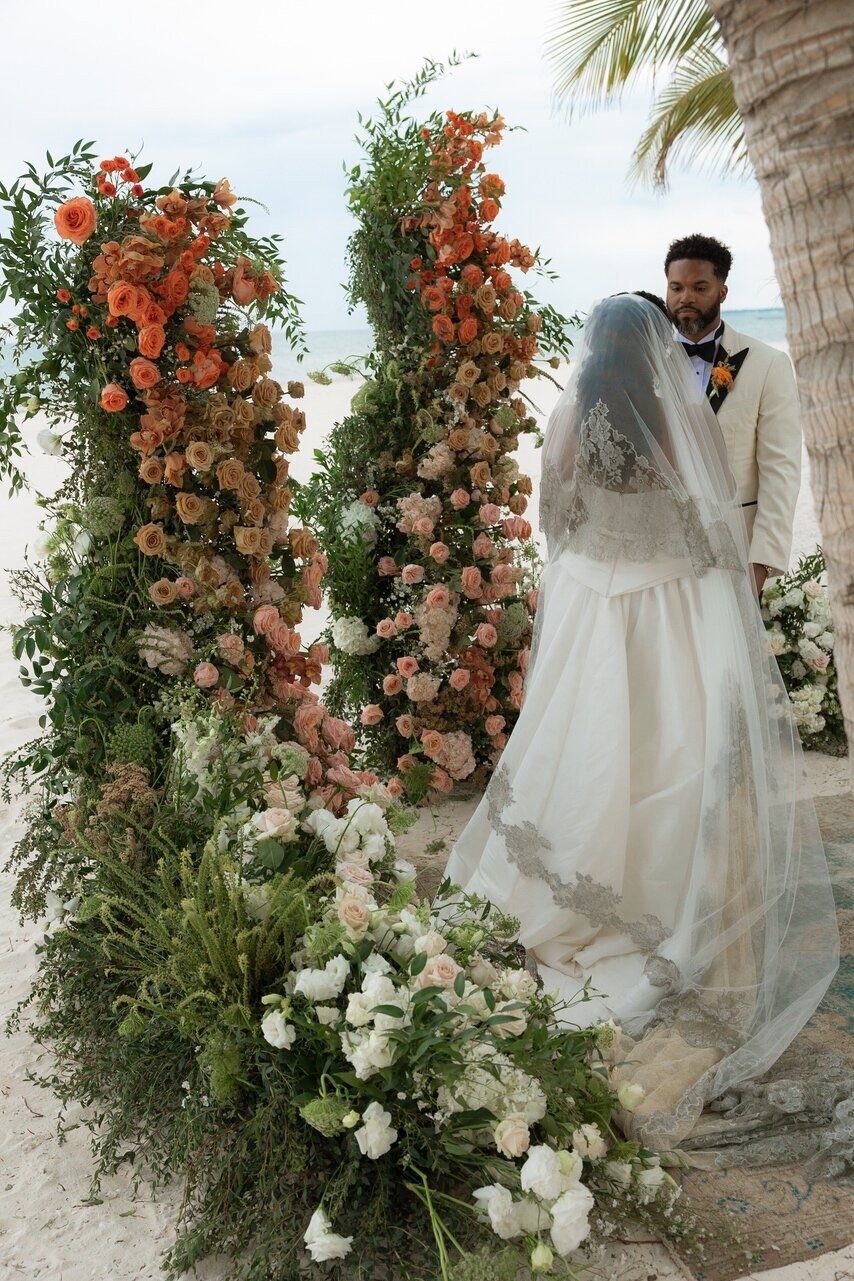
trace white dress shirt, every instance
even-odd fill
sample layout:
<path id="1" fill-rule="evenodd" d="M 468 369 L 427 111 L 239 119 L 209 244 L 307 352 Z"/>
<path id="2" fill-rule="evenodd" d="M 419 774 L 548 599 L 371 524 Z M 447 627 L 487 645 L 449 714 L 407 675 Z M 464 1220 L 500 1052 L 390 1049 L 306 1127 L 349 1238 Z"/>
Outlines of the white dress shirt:
<path id="1" fill-rule="evenodd" d="M 705 395 L 714 361 L 706 361 L 695 355 L 691 355 L 689 358 L 696 374 L 698 394 L 696 399 L 700 402 Z M 709 341 L 712 336 L 716 341 L 715 357 L 720 343 L 723 332 L 723 322 L 721 322 L 714 334 L 700 340 L 701 342 Z M 695 345 L 699 340 L 685 336 L 676 329 L 675 336 L 684 345 Z"/>

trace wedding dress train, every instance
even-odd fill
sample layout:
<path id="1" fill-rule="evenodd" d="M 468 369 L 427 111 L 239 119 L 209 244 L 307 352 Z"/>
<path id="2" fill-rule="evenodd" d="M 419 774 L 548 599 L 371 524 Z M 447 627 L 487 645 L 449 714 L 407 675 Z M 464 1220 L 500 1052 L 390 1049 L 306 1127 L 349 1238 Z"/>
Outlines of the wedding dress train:
<path id="1" fill-rule="evenodd" d="M 797 733 L 748 578 L 746 535 L 713 413 L 691 402 L 693 390 L 663 315 L 633 295 L 600 303 L 589 318 L 577 373 L 552 414 L 544 445 L 541 523 L 549 545 L 520 716 L 480 804 L 454 846 L 446 874 L 465 890 L 483 894 L 521 920 L 521 938 L 545 983 L 569 1002 L 562 1017 L 578 1025 L 614 1019 L 623 1030 L 611 1054 L 614 1077 L 642 1083 L 647 1097 L 625 1125 L 660 1151 L 680 1150 L 696 1163 L 713 1160 L 721 1143 L 743 1143 L 735 1119 L 702 1114 L 709 1104 L 725 1109 L 774 1062 L 814 1012 L 837 967 L 838 935 L 825 859 L 812 802 L 803 797 L 803 765 Z"/>

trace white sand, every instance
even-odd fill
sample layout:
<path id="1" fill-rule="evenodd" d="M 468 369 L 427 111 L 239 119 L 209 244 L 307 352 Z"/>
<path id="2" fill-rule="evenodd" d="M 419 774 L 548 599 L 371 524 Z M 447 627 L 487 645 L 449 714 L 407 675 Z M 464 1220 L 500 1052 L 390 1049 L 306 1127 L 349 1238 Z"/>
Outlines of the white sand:
<path id="1" fill-rule="evenodd" d="M 114 1281 L 141 1281 L 160 1277 L 159 1256 L 172 1240 L 177 1190 L 153 1202 L 144 1195 L 135 1200 L 127 1173 L 112 1179 L 102 1192 L 103 1204 L 86 1205 L 91 1165 L 85 1129 L 74 1129 L 63 1146 L 58 1146 L 53 1131 L 58 1109 L 53 1097 L 25 1080 L 26 1070 L 38 1066 L 35 1047 L 25 1035 L 17 1034 L 0 1042 L 0 1280 L 24 1277 L 68 1281 L 110 1278 Z M 36 949 L 43 932 L 30 922 L 21 927 L 9 905 L 12 878 L 0 875 L 0 1019 L 26 997 L 36 966 Z M 40 703 L 20 686 L 5 636 L 0 645 L 0 753 L 36 735 Z M 308 383 L 305 405 L 309 426 L 292 474 L 303 479 L 311 469 L 313 449 L 320 446 L 331 422 L 344 414 L 356 382 L 343 379 L 324 389 Z M 22 564 L 24 547 L 35 535 L 40 512 L 29 494 L 4 503 L 0 520 L 0 566 L 7 570 Z M 661 1281 L 686 1275 L 659 1246 L 635 1245 L 622 1254 L 617 1246 L 603 1275 L 633 1281 L 654 1276 Z M 435 815 L 426 813 L 405 840 L 408 847 L 445 835 L 448 849 L 470 810 L 470 804 L 451 804 Z M 829 1278 L 840 1275 L 845 1262 L 854 1263 L 854 1249 L 762 1275 L 764 1281 Z M 839 792 L 849 788 L 846 762 L 812 759 L 817 790 Z M 61 464 L 36 452 L 26 466 L 34 489 L 50 494 L 62 475 Z M 809 491 L 802 490 L 796 526 L 796 551 L 812 550 L 818 537 Z M 18 816 L 14 809 L 0 811 L 0 849 L 4 857 L 13 842 Z M 4 576 L 0 588 L 0 623 L 8 624 L 18 613 Z M 538 456 L 531 441 L 523 437 L 519 460 L 523 469 L 538 477 Z M 197 1273 L 210 1281 L 228 1281 L 228 1264 L 212 1261 Z M 558 391 L 544 383 L 534 396 L 542 413 L 548 414 Z M 321 631 L 325 621 L 318 615 L 303 626 L 304 639 L 309 642 Z M 34 440 L 39 423 L 27 426 L 28 440 Z M 530 511 L 535 517 L 536 493 Z"/>

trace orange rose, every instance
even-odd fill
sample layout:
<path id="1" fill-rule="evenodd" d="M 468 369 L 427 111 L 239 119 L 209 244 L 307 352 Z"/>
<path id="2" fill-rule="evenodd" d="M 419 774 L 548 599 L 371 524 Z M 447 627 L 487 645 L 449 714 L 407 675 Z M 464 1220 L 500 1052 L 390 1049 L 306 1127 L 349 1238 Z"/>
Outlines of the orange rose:
<path id="1" fill-rule="evenodd" d="M 244 475 L 244 466 L 237 458 L 229 458 L 224 460 L 218 465 L 216 474 L 218 483 L 221 489 L 230 490 L 238 490 Z"/>
<path id="2" fill-rule="evenodd" d="M 205 500 L 195 494 L 183 493 L 176 496 L 176 508 L 179 516 L 185 524 L 197 524 L 202 518 L 205 511 Z"/>
<path id="3" fill-rule="evenodd" d="M 72 295 L 67 289 L 58 289 L 56 293 L 57 298 L 60 303 L 67 304 L 71 302 Z"/>
<path id="4" fill-rule="evenodd" d="M 452 320 L 447 315 L 438 315 L 434 318 L 432 326 L 434 334 L 443 341 L 449 343 L 453 341 L 455 332 Z"/>
<path id="5" fill-rule="evenodd" d="M 139 529 L 134 537 L 134 541 L 143 554 L 149 556 L 162 555 L 166 546 L 165 534 L 161 526 L 155 523 L 149 523 Z"/>
<path id="6" fill-rule="evenodd" d="M 143 460 L 140 464 L 138 471 L 140 479 L 149 484 L 158 484 L 163 478 L 163 466 L 160 460 L 152 457 Z"/>
<path id="7" fill-rule="evenodd" d="M 107 295 L 107 303 L 110 314 L 115 317 L 126 316 L 131 316 L 138 310 L 140 298 L 137 287 L 124 281 L 118 281 L 109 288 Z"/>
<path id="8" fill-rule="evenodd" d="M 213 461 L 213 455 L 209 445 L 202 441 L 193 441 L 186 448 L 186 460 L 191 467 L 198 471 L 209 471 Z"/>
<path id="9" fill-rule="evenodd" d="M 238 551 L 245 555 L 254 555 L 259 553 L 262 539 L 261 535 L 262 531 L 255 527 L 235 526 L 233 532 L 235 544 Z"/>
<path id="10" fill-rule="evenodd" d="M 160 356 L 166 337 L 165 331 L 162 325 L 146 325 L 140 329 L 138 340 L 139 350 L 143 356 L 155 359 Z"/>
<path id="11" fill-rule="evenodd" d="M 165 311 L 155 302 L 150 299 L 139 307 L 136 318 L 140 326 L 159 325 L 164 325 L 166 318 Z"/>
<path id="12" fill-rule="evenodd" d="M 150 597 L 155 604 L 159 606 L 164 606 L 170 604 L 176 599 L 177 593 L 174 583 L 165 578 L 162 578 L 150 586 L 149 593 Z"/>
<path id="13" fill-rule="evenodd" d="M 132 381 L 137 388 L 148 389 L 156 385 L 160 380 L 161 376 L 159 370 L 151 361 L 140 356 L 130 362 L 129 370 Z"/>
<path id="14" fill-rule="evenodd" d="M 102 389 L 99 403 L 101 408 L 106 412 L 110 413 L 121 412 L 128 404 L 128 395 L 122 387 L 115 383 L 109 383 Z"/>
<path id="15" fill-rule="evenodd" d="M 460 343 L 465 344 L 472 342 L 477 336 L 478 332 L 478 323 L 476 318 L 469 316 L 460 323 L 458 331 L 458 335 Z"/>
<path id="16" fill-rule="evenodd" d="M 80 246 L 90 237 L 97 227 L 97 213 L 93 202 L 85 197 L 75 197 L 59 206 L 54 216 L 55 225 L 59 236 Z"/>

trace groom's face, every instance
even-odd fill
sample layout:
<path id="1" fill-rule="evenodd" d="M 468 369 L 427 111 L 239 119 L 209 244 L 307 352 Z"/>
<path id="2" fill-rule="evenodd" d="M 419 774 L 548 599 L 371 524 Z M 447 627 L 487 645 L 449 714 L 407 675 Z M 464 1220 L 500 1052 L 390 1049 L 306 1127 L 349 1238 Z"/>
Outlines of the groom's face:
<path id="1" fill-rule="evenodd" d="M 695 259 L 681 259 L 671 263 L 667 272 L 667 307 L 672 320 L 680 332 L 687 337 L 698 339 L 713 331 L 719 323 L 721 306 L 728 293 L 726 284 L 716 276 L 713 265 L 707 261 Z"/>

